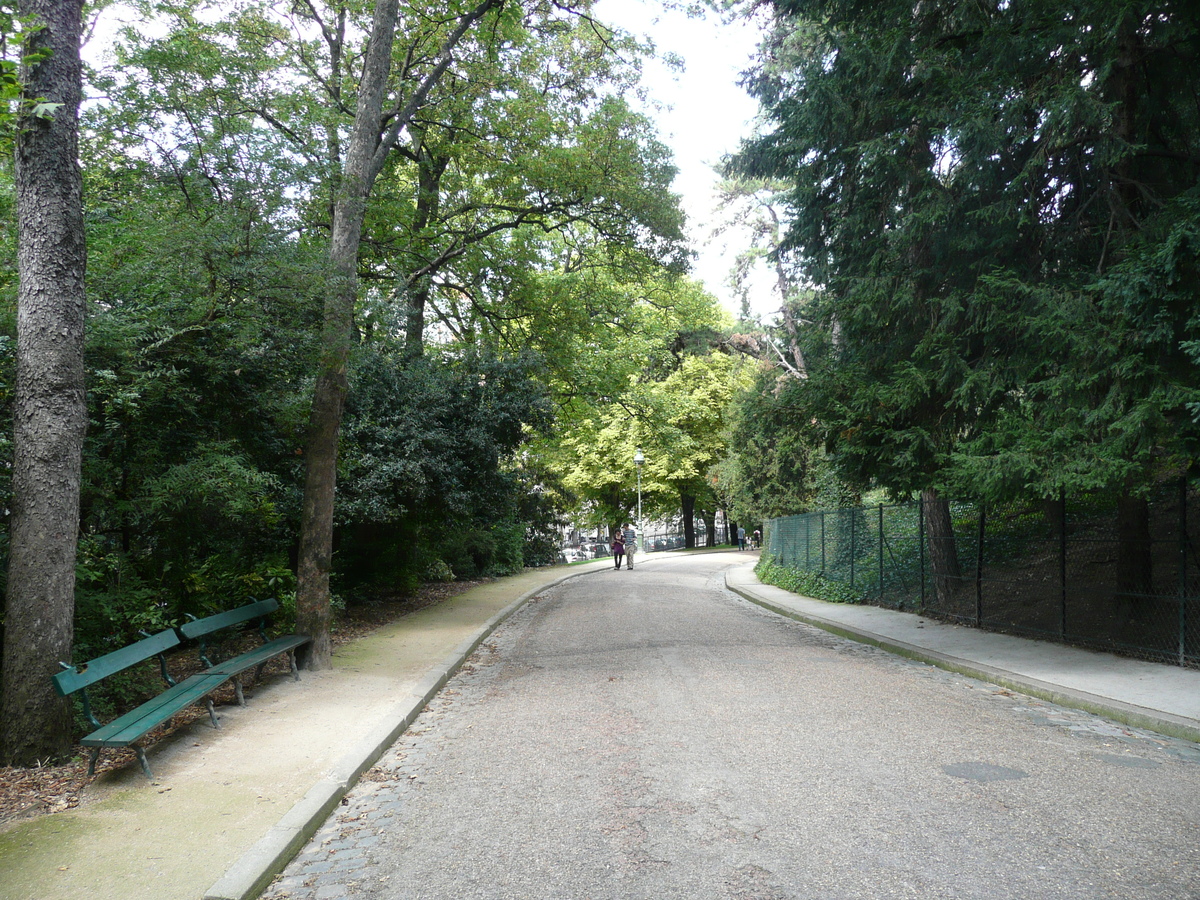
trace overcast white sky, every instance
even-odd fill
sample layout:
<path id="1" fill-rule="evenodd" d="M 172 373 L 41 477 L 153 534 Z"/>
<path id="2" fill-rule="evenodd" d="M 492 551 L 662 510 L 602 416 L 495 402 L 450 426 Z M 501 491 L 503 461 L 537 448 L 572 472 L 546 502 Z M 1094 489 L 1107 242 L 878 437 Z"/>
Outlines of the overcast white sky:
<path id="1" fill-rule="evenodd" d="M 725 282 L 739 248 L 724 246 L 737 240 L 736 234 L 711 239 L 714 216 L 713 188 L 718 178 L 712 167 L 725 154 L 736 150 L 740 139 L 748 134 L 758 106 L 738 84 L 740 73 L 749 67 L 759 36 L 758 30 L 745 23 L 723 24 L 714 14 L 702 19 L 690 18 L 681 11 L 665 9 L 657 0 L 600 0 L 595 12 L 602 21 L 652 38 L 661 54 L 673 53 L 684 59 L 687 68 L 680 75 L 659 64 L 649 66 L 644 80 L 655 100 L 668 108 L 655 114 L 661 138 L 673 149 L 680 172 L 674 187 L 682 195 L 694 250 L 699 254 L 694 273 L 736 315 L 737 304 Z M 764 297 L 752 306 L 756 312 L 767 314 L 779 306 L 774 297 Z"/>

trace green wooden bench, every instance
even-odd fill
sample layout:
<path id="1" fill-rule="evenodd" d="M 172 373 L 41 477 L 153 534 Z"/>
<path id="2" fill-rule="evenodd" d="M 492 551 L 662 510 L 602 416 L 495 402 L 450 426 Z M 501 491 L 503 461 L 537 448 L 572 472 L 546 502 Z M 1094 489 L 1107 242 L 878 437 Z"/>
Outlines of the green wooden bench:
<path id="1" fill-rule="evenodd" d="M 311 639 L 307 636 L 291 635 L 269 640 L 265 631 L 266 618 L 278 608 L 277 601 L 268 599 L 201 619 L 193 619 L 176 630 L 165 630 L 121 649 L 76 666 L 60 663 L 64 671 L 52 676 L 56 690 L 64 697 L 79 693 L 85 716 L 96 730 L 82 739 L 81 744 L 92 749 L 87 775 L 93 775 L 100 751 L 104 748 L 133 747 L 145 776 L 154 778 L 143 747 L 138 743 L 147 733 L 190 705 L 205 702 L 213 727 L 220 728 L 210 695 L 228 681 L 233 681 L 239 705 L 246 705 L 241 679 L 244 672 L 254 667 L 258 678 L 267 662 L 280 655 L 287 653 L 293 678 L 299 680 L 294 651 Z M 98 721 L 91 708 L 87 688 L 106 678 L 146 661 L 157 656 L 162 676 L 167 686 L 163 692 L 104 726 Z M 255 621 L 263 645 L 215 664 L 208 646 L 214 633 Z M 182 639 L 197 639 L 205 670 L 177 683 L 170 675 L 164 654 L 182 643 Z"/>
<path id="2" fill-rule="evenodd" d="M 267 637 L 265 627 L 267 618 L 278 609 L 278 603 L 272 598 L 200 619 L 193 618 L 178 629 L 184 638 L 197 640 L 200 646 L 201 658 L 209 673 L 222 675 L 234 681 L 238 704 L 245 705 L 241 674 L 252 668 L 256 669 L 256 681 L 261 675 L 263 667 L 273 658 L 287 653 L 293 679 L 299 681 L 299 675 L 295 660 L 295 651 L 311 639 L 306 635 L 286 635 L 272 640 Z M 209 640 L 213 634 L 251 621 L 255 622 L 262 642 L 261 646 L 218 663 L 210 659 Z"/>
<path id="3" fill-rule="evenodd" d="M 210 695 L 229 677 L 221 673 L 206 671 L 176 683 L 167 669 L 164 653 L 180 644 L 180 639 L 174 630 L 165 630 L 118 650 L 77 666 L 60 663 L 65 670 L 52 677 L 56 690 L 64 697 L 79 693 L 85 716 L 96 730 L 82 739 L 81 744 L 92 749 L 87 775 L 93 775 L 101 748 L 133 747 L 146 777 L 153 778 L 144 750 L 137 742 L 156 726 L 167 721 L 174 715 L 194 703 L 205 702 L 213 727 L 219 727 Z M 157 656 L 159 661 L 162 676 L 168 686 L 165 691 L 105 725 L 99 722 L 92 711 L 86 688 L 106 678 Z"/>

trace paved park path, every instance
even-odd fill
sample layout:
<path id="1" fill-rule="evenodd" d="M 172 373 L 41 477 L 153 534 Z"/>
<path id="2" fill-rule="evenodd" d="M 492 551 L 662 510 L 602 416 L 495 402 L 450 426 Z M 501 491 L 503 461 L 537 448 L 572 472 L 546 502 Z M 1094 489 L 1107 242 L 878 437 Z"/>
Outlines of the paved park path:
<path id="1" fill-rule="evenodd" d="M 326 900 L 333 898 L 1021 898 L 1200 898 L 1200 747 L 1063 708 L 828 634 L 755 607 L 724 588 L 724 570 L 743 561 L 735 553 L 661 559 L 630 571 L 602 571 L 572 579 L 542 593 L 501 625 L 352 793 L 263 897 Z"/>

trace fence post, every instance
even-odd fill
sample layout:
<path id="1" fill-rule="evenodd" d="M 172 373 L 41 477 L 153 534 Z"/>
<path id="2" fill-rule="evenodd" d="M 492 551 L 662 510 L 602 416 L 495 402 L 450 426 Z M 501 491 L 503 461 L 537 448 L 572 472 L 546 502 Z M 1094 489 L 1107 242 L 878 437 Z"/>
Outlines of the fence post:
<path id="1" fill-rule="evenodd" d="M 1065 643 L 1067 636 L 1067 516 L 1065 486 L 1060 486 L 1060 511 L 1059 544 L 1060 590 L 1061 594 L 1060 607 L 1060 632 L 1061 638 Z"/>
<path id="2" fill-rule="evenodd" d="M 811 525 L 812 515 L 810 514 L 805 517 L 805 543 L 806 547 L 805 564 L 805 571 L 811 571 L 811 554 L 810 550 L 811 538 Z"/>
<path id="3" fill-rule="evenodd" d="M 881 606 L 884 600 L 884 507 L 882 502 L 879 507 L 879 547 L 878 551 L 879 555 L 879 597 Z"/>
<path id="4" fill-rule="evenodd" d="M 853 590 L 855 584 L 856 543 L 856 519 L 855 510 L 851 508 L 850 513 L 850 585 Z"/>
<path id="5" fill-rule="evenodd" d="M 1187 528 L 1188 524 L 1187 513 L 1187 483 L 1186 476 L 1182 476 L 1180 480 L 1179 503 L 1180 507 L 1179 528 L 1179 571 L 1178 584 L 1179 606 L 1178 663 L 1182 666 L 1186 661 L 1186 638 L 1187 618 L 1186 614 L 1187 598 L 1187 553 L 1188 541 Z"/>
<path id="6" fill-rule="evenodd" d="M 983 549 L 985 534 L 985 508 L 982 501 L 979 505 L 979 518 L 976 577 L 976 627 L 980 627 L 982 623 L 982 570 L 984 553 Z"/>
<path id="7" fill-rule="evenodd" d="M 820 515 L 821 531 L 821 575 L 824 575 L 826 567 L 825 512 L 821 511 Z"/>
<path id="8" fill-rule="evenodd" d="M 920 594 L 918 611 L 923 611 L 926 599 L 925 574 L 925 550 L 923 496 L 918 495 L 917 503 L 918 521 L 919 576 L 920 582 Z"/>

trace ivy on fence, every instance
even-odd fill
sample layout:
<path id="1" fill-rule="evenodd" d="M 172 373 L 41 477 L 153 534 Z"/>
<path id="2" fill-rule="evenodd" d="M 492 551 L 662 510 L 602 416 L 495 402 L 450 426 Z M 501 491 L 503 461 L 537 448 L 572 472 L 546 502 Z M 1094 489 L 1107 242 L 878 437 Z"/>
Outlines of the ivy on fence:
<path id="1" fill-rule="evenodd" d="M 892 608 L 912 610 L 965 624 L 1093 647 L 1186 665 L 1200 664 L 1200 565 L 1194 536 L 1200 533 L 1200 502 L 1196 488 L 1180 481 L 1144 498 L 1081 495 L 990 506 L 964 501 L 938 500 L 813 512 L 769 521 L 761 577 L 788 590 L 839 602 L 868 602 Z"/>

